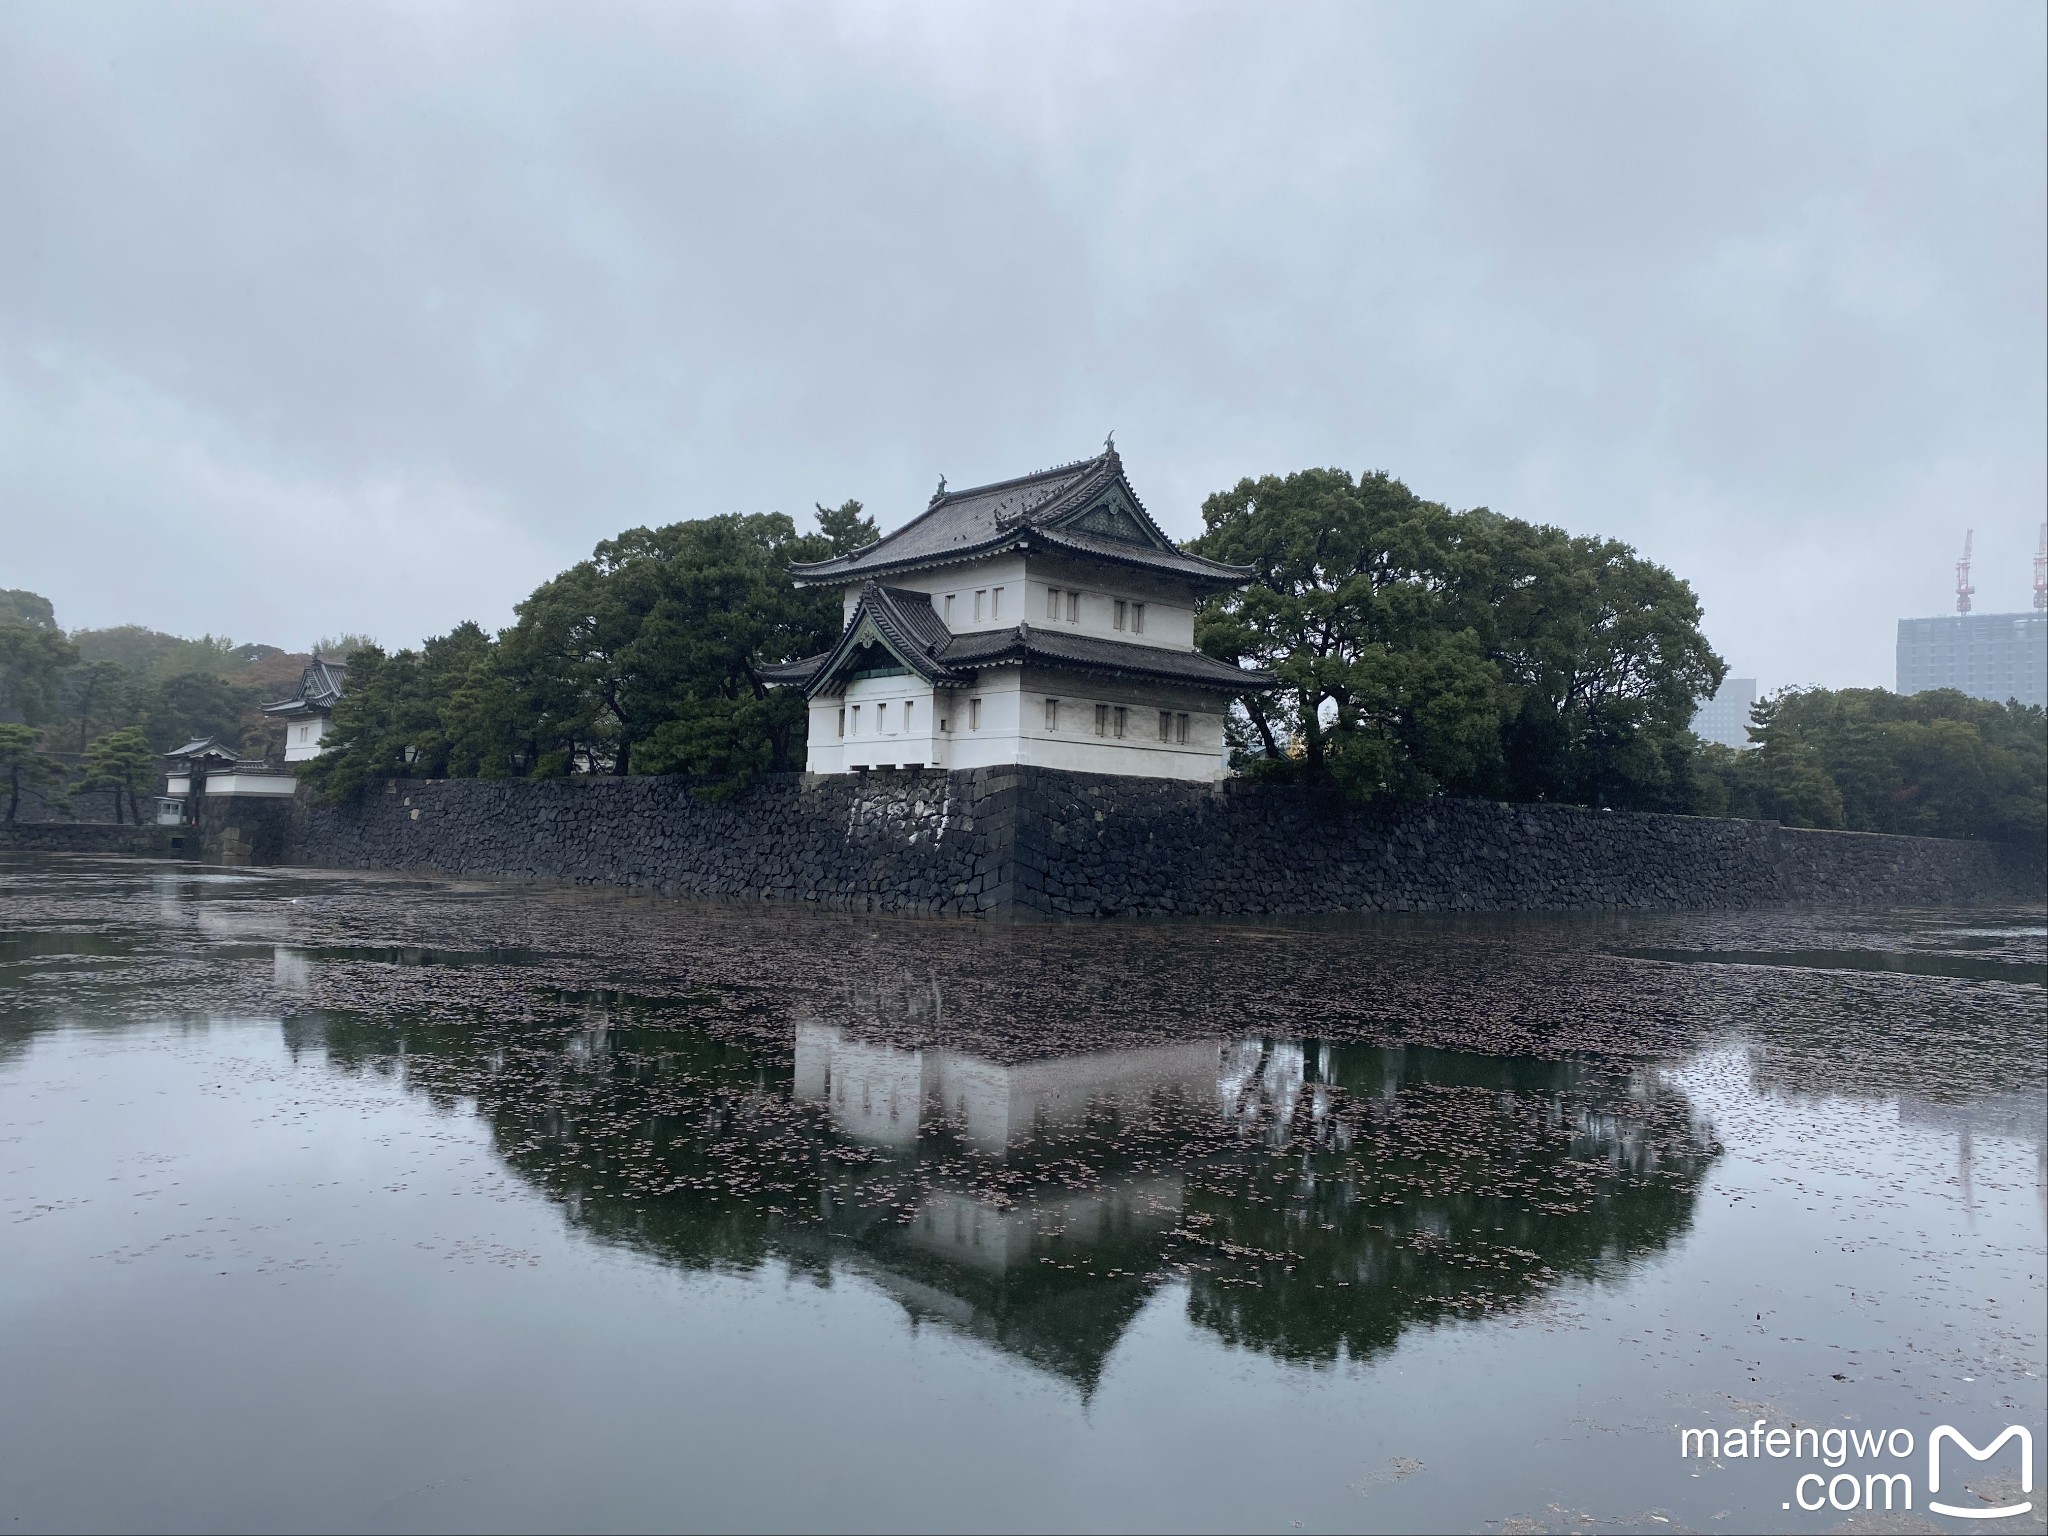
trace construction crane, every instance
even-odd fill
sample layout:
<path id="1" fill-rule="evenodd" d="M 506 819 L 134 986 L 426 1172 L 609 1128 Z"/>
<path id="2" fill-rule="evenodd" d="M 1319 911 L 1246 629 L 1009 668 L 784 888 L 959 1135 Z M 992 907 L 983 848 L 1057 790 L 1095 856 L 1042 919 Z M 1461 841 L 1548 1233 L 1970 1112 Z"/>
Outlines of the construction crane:
<path id="1" fill-rule="evenodd" d="M 2048 523 L 2042 523 L 2033 564 L 2033 606 L 2036 611 L 2048 609 Z"/>
<path id="2" fill-rule="evenodd" d="M 1970 579 L 1974 533 L 1974 529 L 1966 530 L 1965 547 L 1961 558 L 1956 564 L 1956 612 L 1966 616 L 1971 610 L 1971 598 L 1975 594 Z"/>

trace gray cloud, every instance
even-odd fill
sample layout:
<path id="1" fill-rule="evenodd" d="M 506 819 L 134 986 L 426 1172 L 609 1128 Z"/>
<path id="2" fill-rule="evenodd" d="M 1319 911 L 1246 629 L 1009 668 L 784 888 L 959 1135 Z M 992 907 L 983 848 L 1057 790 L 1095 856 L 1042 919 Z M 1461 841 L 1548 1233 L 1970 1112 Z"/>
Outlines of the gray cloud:
<path id="1" fill-rule="evenodd" d="M 348 627 L 407 642 L 471 615 L 498 624 L 533 584 L 633 523 L 862 497 L 889 525 L 920 507 L 936 475 L 989 479 L 1087 452 L 1113 426 L 1141 490 L 1172 529 L 1195 532 L 1201 496 L 1244 475 L 1326 463 L 1393 470 L 1427 495 L 1626 538 L 1695 581 L 1724 655 L 1767 682 L 1888 683 L 1893 619 L 1942 610 L 1963 527 L 1978 528 L 1980 608 L 2022 607 L 2048 480 L 2045 13 L 2018 3 L 1960 6 L 962 7 L 10 7 L 0 33 L 0 584 L 46 591 L 70 625 L 129 621 L 295 643 Z"/>

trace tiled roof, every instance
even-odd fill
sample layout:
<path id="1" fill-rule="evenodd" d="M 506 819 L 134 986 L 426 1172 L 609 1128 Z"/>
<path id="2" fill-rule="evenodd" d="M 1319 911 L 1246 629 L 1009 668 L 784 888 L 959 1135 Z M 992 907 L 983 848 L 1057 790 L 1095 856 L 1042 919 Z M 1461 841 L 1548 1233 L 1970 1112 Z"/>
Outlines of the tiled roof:
<path id="1" fill-rule="evenodd" d="M 1029 625 L 952 635 L 932 611 L 928 595 L 870 584 L 863 591 L 852 621 L 833 650 L 797 661 L 755 668 L 765 683 L 800 686 L 812 697 L 841 672 L 874 633 L 909 668 L 933 684 L 969 684 L 980 668 L 1030 662 L 1158 680 L 1235 693 L 1265 689 L 1276 681 L 1270 674 L 1245 670 L 1201 653 L 1107 639 Z"/>
<path id="2" fill-rule="evenodd" d="M 1057 548 L 1177 576 L 1199 585 L 1234 587 L 1252 578 L 1252 568 L 1226 565 L 1181 552 L 1150 518 L 1123 475 L 1120 457 L 1112 448 L 1096 458 L 989 485 L 937 494 L 922 514 L 866 548 L 821 562 L 792 564 L 789 572 L 802 585 L 837 585 L 894 572 L 955 562 L 1013 546 Z M 1145 542 L 1113 538 L 1057 525 L 1085 512 L 1114 487 L 1140 520 Z"/>
<path id="3" fill-rule="evenodd" d="M 807 692 L 815 693 L 817 683 L 839 671 L 875 636 L 905 665 L 932 683 L 966 681 L 937 658 L 954 637 L 932 610 L 929 594 L 893 588 L 870 582 L 863 588 L 851 619 L 836 645 L 824 654 L 790 663 L 756 667 L 756 673 L 765 683 L 805 684 Z"/>
<path id="4" fill-rule="evenodd" d="M 940 655 L 947 666 L 961 669 L 1029 661 L 1171 681 L 1234 692 L 1257 691 L 1273 686 L 1276 680 L 1271 674 L 1249 671 L 1199 652 L 1119 641 L 1027 624 L 1008 630 L 973 632 L 955 637 Z"/>
<path id="5" fill-rule="evenodd" d="M 277 772 L 263 759 L 246 759 L 210 737 L 193 740 L 165 755 L 168 760 L 185 762 L 204 761 L 212 765 L 211 772 Z"/>
<path id="6" fill-rule="evenodd" d="M 211 737 L 194 739 L 166 754 L 170 758 L 187 759 L 204 758 L 234 762 L 240 760 L 238 754 L 224 746 Z"/>
<path id="7" fill-rule="evenodd" d="M 347 668 L 345 663 L 328 660 L 316 656 L 303 671 L 297 691 L 288 698 L 261 706 L 264 712 L 275 714 L 304 714 L 330 711 L 343 693 Z"/>

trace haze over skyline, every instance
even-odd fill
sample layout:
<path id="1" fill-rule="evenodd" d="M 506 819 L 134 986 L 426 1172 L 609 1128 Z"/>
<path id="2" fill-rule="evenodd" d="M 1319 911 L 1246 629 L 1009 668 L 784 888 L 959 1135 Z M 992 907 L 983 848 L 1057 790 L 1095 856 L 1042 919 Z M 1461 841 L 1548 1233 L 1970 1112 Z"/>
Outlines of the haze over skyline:
<path id="1" fill-rule="evenodd" d="M 1647 7 L 1610 5 L 957 7 L 120 6 L 22 3 L 0 25 L 0 585 L 43 592 L 68 628 L 129 622 L 303 648 L 324 631 L 410 644 L 468 617 L 497 627 L 531 588 L 625 527 L 727 511 L 808 511 L 858 496 L 888 529 L 920 511 L 940 473 L 958 487 L 1092 453 L 1111 428 L 1147 505 L 1176 538 L 1198 534 L 1201 498 L 1244 477 L 1321 465 L 1390 470 L 1423 496 L 1623 539 L 1693 582 L 1731 672 L 1778 684 L 1891 685 L 1895 620 L 1953 611 L 1953 564 L 1974 527 L 1976 612 L 2025 610 L 2048 483 L 2048 11 L 2038 4 Z"/>

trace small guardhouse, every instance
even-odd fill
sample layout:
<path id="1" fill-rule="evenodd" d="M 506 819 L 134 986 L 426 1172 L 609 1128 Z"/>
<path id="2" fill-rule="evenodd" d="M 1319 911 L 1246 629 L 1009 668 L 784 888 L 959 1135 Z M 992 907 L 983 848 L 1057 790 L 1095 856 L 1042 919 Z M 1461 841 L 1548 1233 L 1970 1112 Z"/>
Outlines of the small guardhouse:
<path id="1" fill-rule="evenodd" d="M 288 798 L 295 792 L 298 782 L 292 774 L 259 759 L 247 759 L 210 737 L 195 739 L 166 754 L 165 792 L 157 798 L 159 825 L 195 824 L 201 798 L 245 797 Z"/>

